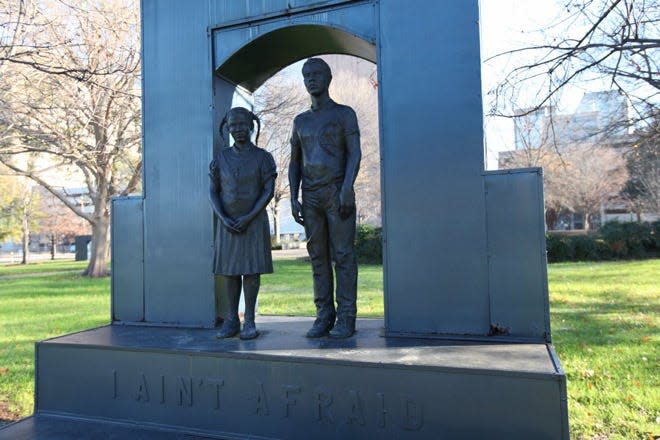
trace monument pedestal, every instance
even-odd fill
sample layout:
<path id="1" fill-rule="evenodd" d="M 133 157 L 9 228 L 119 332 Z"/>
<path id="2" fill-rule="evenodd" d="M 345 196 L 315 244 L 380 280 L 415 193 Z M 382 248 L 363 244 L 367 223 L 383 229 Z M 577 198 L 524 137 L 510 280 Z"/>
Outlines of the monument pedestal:
<path id="1" fill-rule="evenodd" d="M 550 344 L 491 343 L 382 337 L 382 320 L 359 319 L 357 336 L 346 340 L 308 339 L 302 336 L 311 324 L 311 318 L 260 317 L 257 324 L 263 335 L 252 341 L 214 339 L 214 330 L 111 325 L 42 342 L 37 344 L 36 416 L 2 430 L 0 438 L 53 439 L 40 431 L 89 428 L 75 438 L 96 438 L 95 429 L 118 431 L 134 429 L 147 440 L 157 433 L 185 433 L 202 438 L 287 438 L 344 439 L 354 438 L 409 439 L 567 439 L 568 428 L 555 422 L 566 419 L 565 377 Z"/>

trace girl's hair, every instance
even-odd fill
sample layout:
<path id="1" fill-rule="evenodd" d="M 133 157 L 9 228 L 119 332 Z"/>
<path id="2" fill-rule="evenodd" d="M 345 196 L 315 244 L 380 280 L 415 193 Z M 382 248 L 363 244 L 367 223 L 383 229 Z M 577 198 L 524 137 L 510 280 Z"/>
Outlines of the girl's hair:
<path id="1" fill-rule="evenodd" d="M 252 123 L 257 122 L 257 133 L 255 141 L 255 145 L 258 145 L 260 130 L 261 123 L 259 117 L 249 110 L 245 108 L 241 107 L 234 107 L 229 110 L 225 115 L 222 120 L 219 129 L 221 137 L 227 146 L 229 146 L 229 137 L 225 138 L 224 133 L 224 129 L 226 125 L 227 127 L 229 117 L 233 113 L 240 113 L 246 116 Z"/>

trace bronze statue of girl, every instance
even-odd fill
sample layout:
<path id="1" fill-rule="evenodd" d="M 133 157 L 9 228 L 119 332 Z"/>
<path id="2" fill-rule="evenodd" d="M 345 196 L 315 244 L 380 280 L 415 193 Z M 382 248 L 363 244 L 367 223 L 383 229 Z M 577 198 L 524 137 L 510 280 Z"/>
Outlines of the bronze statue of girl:
<path id="1" fill-rule="evenodd" d="M 225 124 L 234 140 L 233 146 L 224 148 L 215 156 L 210 165 L 210 202 L 219 221 L 216 234 L 215 245 L 214 274 L 223 276 L 223 289 L 229 312 L 217 334 L 217 338 L 228 338 L 240 333 L 240 339 L 252 339 L 258 336 L 255 321 L 255 307 L 260 284 L 260 274 L 273 272 L 269 223 L 265 208 L 273 196 L 275 179 L 277 175 L 275 163 L 271 154 L 252 143 L 251 138 L 255 121 L 257 125 L 257 143 L 260 129 L 260 122 L 257 116 L 247 109 L 236 107 L 230 110 L 222 121 L 220 129 L 222 137 Z M 244 325 L 241 331 L 238 311 L 241 287 L 245 297 Z"/>

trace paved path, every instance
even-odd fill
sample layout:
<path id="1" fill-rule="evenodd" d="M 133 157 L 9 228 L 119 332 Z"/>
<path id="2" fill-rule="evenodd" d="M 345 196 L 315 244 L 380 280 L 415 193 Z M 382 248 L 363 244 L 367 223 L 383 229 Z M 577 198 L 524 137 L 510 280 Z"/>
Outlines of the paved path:
<path id="1" fill-rule="evenodd" d="M 288 259 L 303 258 L 308 257 L 308 253 L 306 247 L 302 247 L 297 249 L 277 250 L 272 251 L 273 259 Z"/>
<path id="2" fill-rule="evenodd" d="M 81 274 L 82 272 L 79 268 L 74 270 L 65 270 L 50 272 L 31 272 L 15 274 L 5 275 L 0 275 L 0 280 L 14 279 L 30 277 L 43 277 L 59 275 L 66 274 Z"/>
<path id="3" fill-rule="evenodd" d="M 21 254 L 0 253 L 0 264 L 6 263 L 15 264 L 19 264 L 21 261 Z M 46 261 L 51 261 L 51 256 L 50 252 L 36 253 L 29 253 L 29 262 Z M 54 257 L 58 260 L 73 260 L 75 257 L 75 253 L 59 253 Z"/>

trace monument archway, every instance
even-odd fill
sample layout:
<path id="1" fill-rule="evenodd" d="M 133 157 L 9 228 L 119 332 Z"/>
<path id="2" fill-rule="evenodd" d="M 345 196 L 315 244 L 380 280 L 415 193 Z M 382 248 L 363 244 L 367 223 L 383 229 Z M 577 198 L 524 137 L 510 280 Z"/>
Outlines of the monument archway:
<path id="1" fill-rule="evenodd" d="M 150 1 L 143 4 L 144 26 L 144 198 L 116 201 L 113 230 L 115 234 L 113 268 L 113 319 L 117 322 L 141 322 L 181 326 L 213 326 L 215 318 L 214 279 L 212 274 L 213 218 L 207 199 L 208 183 L 207 166 L 219 144 L 219 120 L 232 105 L 250 105 L 250 93 L 280 68 L 305 57 L 326 53 L 350 54 L 378 63 L 384 268 L 385 331 L 386 335 L 550 340 L 545 267 L 541 176 L 537 169 L 503 173 L 484 172 L 484 159 L 477 1 L 424 2 L 422 7 L 389 0 L 277 0 L 235 2 L 215 1 L 193 8 Z M 134 240 L 143 244 L 136 255 Z"/>
<path id="2" fill-rule="evenodd" d="M 377 63 L 375 42 L 357 34 L 352 33 L 351 30 L 325 24 L 291 24 L 257 36 L 228 57 L 225 56 L 225 50 L 217 46 L 223 39 L 224 33 L 232 33 L 232 28 L 223 31 L 222 27 L 214 32 L 214 47 L 215 73 L 220 77 L 249 91 L 253 92 L 269 78 L 282 69 L 302 59 L 317 55 L 330 54 L 350 55 Z"/>
<path id="3" fill-rule="evenodd" d="M 237 49 L 222 42 L 240 40 L 239 36 L 245 34 L 244 29 L 233 26 L 220 26 L 212 30 L 214 69 L 214 92 L 216 115 L 213 122 L 218 123 L 232 106 L 239 105 L 251 107 L 253 103 L 252 95 L 270 78 L 283 69 L 301 60 L 314 56 L 329 54 L 348 55 L 376 63 L 376 49 L 373 25 L 366 20 L 361 21 L 362 28 L 348 28 L 352 23 L 345 23 L 340 16 L 337 22 L 320 24 L 307 24 L 305 19 L 298 19 L 293 23 L 279 19 L 249 31 L 250 39 Z M 221 290 L 223 283 L 216 277 L 216 303 L 218 316 L 227 316 Z M 224 147 L 226 141 L 220 137 L 219 128 L 214 131 L 214 151 Z M 279 169 L 279 173 L 286 173 L 285 169 Z M 291 125 L 293 120 L 283 122 Z M 373 19 L 373 12 L 369 17 Z"/>
<path id="4" fill-rule="evenodd" d="M 387 331 L 399 334 L 487 334 L 489 330 L 489 308 L 485 259 L 463 252 L 437 256 L 437 249 L 445 248 L 460 249 L 461 241 L 480 240 L 485 252 L 483 182 L 483 154 L 481 140 L 481 96 L 457 96 L 453 84 L 433 84 L 431 96 L 439 94 L 433 102 L 426 92 L 414 89 L 413 85 L 423 85 L 439 71 L 444 71 L 446 77 L 465 83 L 466 79 L 473 83 L 464 89 L 479 88 L 478 65 L 471 75 L 457 71 L 465 66 L 444 67 L 437 57 L 430 54 L 424 57 L 429 65 L 410 70 L 405 59 L 396 60 L 391 54 L 379 15 L 379 4 L 371 1 L 356 2 L 332 2 L 337 4 L 298 13 L 238 22 L 221 23 L 210 28 L 213 56 L 215 125 L 232 105 L 250 105 L 250 94 L 269 77 L 287 65 L 306 57 L 329 53 L 348 54 L 390 66 L 378 79 L 381 147 L 382 207 L 385 241 L 384 255 L 385 325 Z M 473 213 L 463 231 L 441 218 L 466 202 Z M 458 192 L 441 194 L 435 201 L 422 200 L 420 190 L 425 185 L 440 188 L 457 188 Z M 397 127 L 401 121 L 435 127 L 435 130 L 420 130 L 409 139 Z M 438 173 L 431 165 L 434 161 L 455 164 L 457 173 Z M 447 230 L 421 237 L 419 226 L 425 222 Z M 458 110 L 459 120 L 438 129 L 438 122 L 429 117 L 435 113 L 452 120 Z M 414 305 L 418 299 L 437 312 L 421 315 Z M 402 45 L 424 46 L 424 36 L 412 37 Z M 448 266 L 442 277 L 434 263 L 439 259 Z M 463 40 L 453 45 L 472 41 L 463 28 Z M 461 133 L 454 131 L 458 125 L 469 131 Z M 462 276 L 455 276 L 457 270 L 471 272 Z M 453 13 L 450 7 L 443 9 L 444 15 Z M 215 148 L 221 144 L 217 134 Z M 431 30 L 422 26 L 423 34 Z M 480 252 L 477 246 L 470 251 Z M 414 114 L 417 121 L 409 121 Z"/>
<path id="5" fill-rule="evenodd" d="M 315 55 L 330 54 L 351 55 L 377 63 L 376 37 L 376 26 L 373 2 L 359 2 L 350 6 L 343 5 L 320 12 L 317 8 L 294 15 L 263 17 L 259 20 L 221 23 L 210 27 L 214 80 L 214 104 L 216 125 L 231 105 L 241 104 L 251 105 L 250 97 L 266 80 L 285 67 L 298 61 Z"/>

